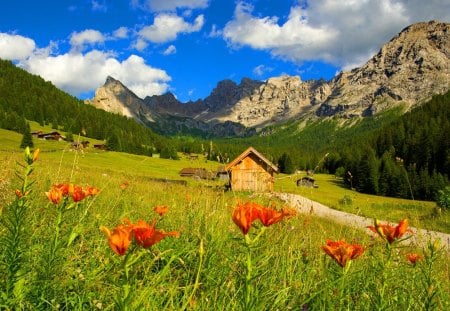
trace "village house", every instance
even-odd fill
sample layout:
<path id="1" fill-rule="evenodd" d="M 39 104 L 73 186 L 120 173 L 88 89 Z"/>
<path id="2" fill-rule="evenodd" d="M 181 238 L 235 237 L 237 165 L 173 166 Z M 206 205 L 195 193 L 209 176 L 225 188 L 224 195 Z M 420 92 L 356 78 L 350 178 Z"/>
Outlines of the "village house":
<path id="1" fill-rule="evenodd" d="M 45 140 L 54 140 L 59 141 L 67 139 L 64 137 L 66 136 L 61 135 L 59 132 L 55 131 L 48 133 L 44 133 L 41 131 L 37 131 L 39 132 L 33 132 L 32 135 L 34 137 Z"/>
<path id="2" fill-rule="evenodd" d="M 215 175 L 214 173 L 204 168 L 183 168 L 179 173 L 180 176 L 183 177 L 191 177 L 201 179 L 214 179 Z"/>
<path id="3" fill-rule="evenodd" d="M 260 192 L 273 191 L 274 179 L 274 173 L 278 173 L 278 168 L 260 153 L 251 146 L 224 168 L 230 174 L 230 186 L 233 191 L 251 191 Z"/>

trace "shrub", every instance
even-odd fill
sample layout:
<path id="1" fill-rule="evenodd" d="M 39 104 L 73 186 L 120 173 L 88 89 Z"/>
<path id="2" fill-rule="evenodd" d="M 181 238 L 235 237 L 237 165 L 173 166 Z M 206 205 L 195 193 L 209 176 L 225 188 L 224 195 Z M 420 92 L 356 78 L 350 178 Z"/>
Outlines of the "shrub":
<path id="1" fill-rule="evenodd" d="M 450 210 L 450 186 L 448 186 L 443 189 L 438 191 L 437 205 L 442 208 Z"/>

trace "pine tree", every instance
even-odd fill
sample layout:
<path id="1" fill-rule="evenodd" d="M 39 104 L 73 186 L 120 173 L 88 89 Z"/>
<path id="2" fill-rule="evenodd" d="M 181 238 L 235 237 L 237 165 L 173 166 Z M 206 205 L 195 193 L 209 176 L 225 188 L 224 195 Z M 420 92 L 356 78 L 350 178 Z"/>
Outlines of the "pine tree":
<path id="1" fill-rule="evenodd" d="M 21 143 L 20 148 L 24 148 L 23 149 L 27 147 L 33 148 L 34 146 L 30 127 L 29 123 L 26 123 L 26 127 L 24 132 L 23 135 Z"/>

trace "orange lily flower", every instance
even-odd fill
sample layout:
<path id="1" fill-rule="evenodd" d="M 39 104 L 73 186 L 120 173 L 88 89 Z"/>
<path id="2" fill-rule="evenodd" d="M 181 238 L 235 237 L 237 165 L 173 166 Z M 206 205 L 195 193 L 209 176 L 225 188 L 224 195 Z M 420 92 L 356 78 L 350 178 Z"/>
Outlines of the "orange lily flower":
<path id="1" fill-rule="evenodd" d="M 45 192 L 45 193 L 47 197 L 51 202 L 55 204 L 59 204 L 63 195 L 63 193 L 61 189 L 57 187 L 53 186 L 48 192 Z"/>
<path id="2" fill-rule="evenodd" d="M 132 226 L 128 225 L 121 224 L 114 228 L 112 232 L 107 228 L 105 226 L 101 226 L 100 229 L 107 236 L 110 248 L 119 256 L 123 256 L 126 252 L 131 242 L 132 238 Z"/>
<path id="3" fill-rule="evenodd" d="M 280 211 L 277 210 L 273 208 L 262 208 L 258 210 L 259 215 L 258 216 L 258 217 L 263 225 L 267 227 L 280 221 L 284 218 L 286 217 L 290 217 L 296 215 L 296 211 L 291 209 L 284 208 Z"/>
<path id="4" fill-rule="evenodd" d="M 357 244 L 348 244 L 345 240 L 335 241 L 327 240 L 327 245 L 321 246 L 322 250 L 336 261 L 341 267 L 345 267 L 348 261 L 355 259 L 362 255 L 364 253 L 364 249 L 361 245 Z"/>
<path id="5" fill-rule="evenodd" d="M 407 258 L 410 263 L 414 265 L 419 261 L 423 259 L 423 256 L 420 255 L 416 253 L 411 253 L 407 255 Z"/>
<path id="6" fill-rule="evenodd" d="M 40 149 L 38 148 L 35 150 L 34 150 L 32 158 L 33 164 L 38 158 L 40 153 Z"/>
<path id="7" fill-rule="evenodd" d="M 71 185 L 69 192 L 71 193 L 72 198 L 74 202 L 78 202 L 82 200 L 87 196 L 87 192 L 86 192 L 79 186 L 75 186 Z"/>
<path id="8" fill-rule="evenodd" d="M 390 244 L 391 244 L 402 237 L 406 232 L 412 232 L 411 230 L 407 229 L 408 227 L 408 220 L 406 219 L 402 219 L 396 227 L 391 226 L 387 224 L 380 224 L 377 219 L 376 221 L 375 219 L 375 225 L 373 226 L 367 226 L 370 230 L 377 234 L 384 239 Z"/>
<path id="9" fill-rule="evenodd" d="M 24 195 L 21 190 L 17 189 L 16 188 L 15 193 L 18 198 L 22 198 Z"/>
<path id="10" fill-rule="evenodd" d="M 70 186 L 69 184 L 57 184 L 59 185 L 54 185 L 51 187 L 59 189 L 62 193 L 62 196 L 67 196 L 69 194 L 69 190 Z"/>
<path id="11" fill-rule="evenodd" d="M 238 204 L 235 209 L 232 215 L 232 219 L 234 222 L 241 230 L 244 235 L 247 235 L 253 221 L 259 218 L 260 212 L 263 208 L 263 207 L 255 203 L 248 202 L 244 204 Z"/>
<path id="12" fill-rule="evenodd" d="M 159 242 L 167 236 L 171 236 L 178 237 L 180 233 L 176 231 L 166 232 L 156 229 L 155 226 L 156 220 L 154 220 L 152 224 L 150 224 L 140 219 L 137 223 L 132 226 L 132 228 L 136 242 L 141 246 L 145 248 L 151 247 L 153 245 Z"/>
<path id="13" fill-rule="evenodd" d="M 92 186 L 88 186 L 86 190 L 86 192 L 88 196 L 92 196 L 97 195 L 100 191 L 101 190 L 97 188 Z"/>
<path id="14" fill-rule="evenodd" d="M 161 217 L 165 215 L 168 212 L 169 208 L 168 206 L 156 206 L 154 209 L 154 211 L 160 215 Z"/>

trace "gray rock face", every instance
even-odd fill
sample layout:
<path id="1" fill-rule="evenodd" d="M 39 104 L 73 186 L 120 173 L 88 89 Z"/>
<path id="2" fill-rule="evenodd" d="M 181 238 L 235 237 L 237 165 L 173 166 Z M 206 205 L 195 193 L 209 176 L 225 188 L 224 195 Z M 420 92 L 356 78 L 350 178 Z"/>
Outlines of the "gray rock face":
<path id="1" fill-rule="evenodd" d="M 369 111 L 374 114 L 400 102 L 413 106 L 428 99 L 434 94 L 442 94 L 450 88 L 450 24 L 432 21 L 427 23 L 417 23 L 406 28 L 389 42 L 382 47 L 379 52 L 362 67 L 339 75 L 330 82 L 333 91 L 331 96 L 323 102 L 322 106 L 316 111 L 319 116 L 328 115 L 334 111 L 338 113 L 352 113 L 358 115 L 364 115 Z"/>
<path id="2" fill-rule="evenodd" d="M 435 94 L 445 93 L 450 87 L 450 24 L 433 21 L 425 23 L 417 23 L 406 28 L 382 47 L 378 53 L 364 65 L 349 72 L 342 72 L 331 80 L 303 81 L 297 76 L 284 76 L 271 78 L 264 82 L 243 78 L 239 85 L 230 80 L 220 81 L 209 96 L 196 102 L 180 103 L 172 93 L 140 99 L 118 81 L 109 77 L 104 86 L 98 89 L 94 99 L 88 102 L 100 108 L 132 117 L 158 123 L 162 119 L 168 122 L 170 116 L 184 118 L 185 122 L 177 119 L 179 127 L 196 128 L 207 131 L 212 131 L 222 125 L 218 135 L 224 132 L 242 132 L 244 128 L 259 128 L 291 119 L 306 116 L 313 118 L 339 115 L 344 118 L 369 116 L 399 104 L 405 104 L 409 107 L 419 104 Z"/>

